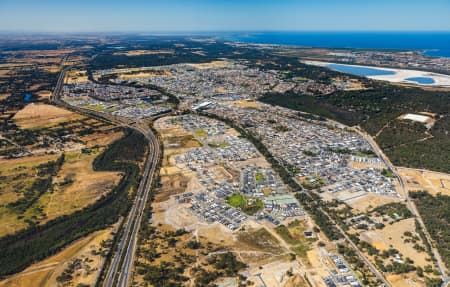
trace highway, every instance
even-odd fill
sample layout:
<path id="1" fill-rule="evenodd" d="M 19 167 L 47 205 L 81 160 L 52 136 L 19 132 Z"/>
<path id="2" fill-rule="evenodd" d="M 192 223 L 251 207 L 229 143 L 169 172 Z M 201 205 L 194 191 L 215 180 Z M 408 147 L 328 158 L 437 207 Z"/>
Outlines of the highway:
<path id="1" fill-rule="evenodd" d="M 142 179 L 139 184 L 133 204 L 128 216 L 124 222 L 123 229 L 117 248 L 107 271 L 103 284 L 104 287 L 117 286 L 123 287 L 131 284 L 133 266 L 134 262 L 137 239 L 138 234 L 148 196 L 150 192 L 154 172 L 156 168 L 160 153 L 159 144 L 157 139 L 147 124 L 143 122 L 136 122 L 130 123 L 127 119 L 106 114 L 69 105 L 60 99 L 60 94 L 64 81 L 65 73 L 68 68 L 64 68 L 60 73 L 56 87 L 50 99 L 54 103 L 65 108 L 84 114 L 109 121 L 120 126 L 126 126 L 139 132 L 145 136 L 148 141 L 148 156 L 143 170 Z M 392 170 L 399 182 L 405 197 L 411 210 L 418 220 L 422 228 L 429 243 L 433 243 L 414 204 L 408 197 L 403 180 L 398 174 L 395 168 L 371 137 L 359 129 L 354 129 L 368 141 L 377 154 L 385 163 L 388 168 Z M 389 283 L 373 264 L 370 262 L 339 226 L 330 218 L 362 260 L 366 263 L 373 273 L 387 286 L 391 286 Z M 442 274 L 442 278 L 444 281 L 443 287 L 449 282 L 446 272 L 445 266 L 439 254 L 433 244 L 430 244 L 438 267 Z"/>
<path id="2" fill-rule="evenodd" d="M 63 68 L 64 62 L 60 65 L 62 69 L 59 76 L 57 84 L 49 100 L 57 105 L 70 110 L 96 118 L 103 119 L 119 126 L 125 126 L 141 133 L 148 141 L 148 154 L 142 174 L 142 179 L 138 186 L 132 207 L 123 225 L 123 231 L 120 235 L 119 243 L 105 276 L 103 283 L 104 287 L 118 286 L 122 287 L 129 286 L 132 278 L 132 271 L 134 262 L 137 238 L 143 216 L 143 212 L 149 195 L 153 180 L 153 176 L 156 169 L 160 153 L 159 143 L 157 138 L 153 133 L 147 123 L 137 121 L 130 123 L 129 119 L 113 116 L 99 112 L 85 109 L 70 105 L 60 99 L 60 94 L 64 83 L 65 73 L 70 67 Z"/>

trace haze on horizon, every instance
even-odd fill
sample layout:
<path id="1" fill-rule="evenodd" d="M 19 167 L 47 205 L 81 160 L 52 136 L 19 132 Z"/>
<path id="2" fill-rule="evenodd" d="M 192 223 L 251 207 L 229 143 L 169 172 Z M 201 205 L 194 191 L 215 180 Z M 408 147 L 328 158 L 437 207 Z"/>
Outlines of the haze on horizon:
<path id="1" fill-rule="evenodd" d="M 320 0 L 316 1 L 296 0 L 209 0 L 132 0 L 126 1 L 108 0 L 88 0 L 66 1 L 44 0 L 40 1 L 26 0 L 1 0 L 0 5 L 0 31 L 37 32 L 160 32 L 241 31 L 280 31 L 284 30 L 313 31 L 450 31 L 450 2 L 446 0 L 433 0 L 425 1 L 417 0 L 401 1 L 385 0 L 371 1 L 349 0 Z"/>

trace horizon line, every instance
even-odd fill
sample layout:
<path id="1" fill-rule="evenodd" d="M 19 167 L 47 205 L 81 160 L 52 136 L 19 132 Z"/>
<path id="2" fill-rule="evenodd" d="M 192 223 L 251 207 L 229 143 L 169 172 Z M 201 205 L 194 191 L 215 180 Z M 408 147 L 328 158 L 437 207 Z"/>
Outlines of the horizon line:
<path id="1" fill-rule="evenodd" d="M 281 32 L 318 33 L 450 33 L 450 30 L 331 30 L 319 29 L 303 30 L 299 29 L 269 30 L 266 29 L 262 30 L 169 30 L 165 31 L 161 30 L 133 30 L 125 31 L 115 30 L 81 31 L 58 31 L 44 30 L 40 31 L 34 30 L 4 30 L 0 29 L 0 33 L 4 34 L 8 33 L 13 34 L 148 34 L 152 35 L 165 34 L 171 35 L 177 34 L 186 35 L 193 34 L 234 33 L 277 33 Z"/>

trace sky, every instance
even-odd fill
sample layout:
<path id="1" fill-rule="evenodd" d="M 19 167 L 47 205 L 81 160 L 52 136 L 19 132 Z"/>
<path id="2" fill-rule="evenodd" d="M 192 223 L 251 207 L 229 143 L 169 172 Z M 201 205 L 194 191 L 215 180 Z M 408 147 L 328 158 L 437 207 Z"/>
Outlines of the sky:
<path id="1" fill-rule="evenodd" d="M 31 0 L 0 0 L 0 31 L 49 32 L 183 32 L 206 31 L 407 31 L 450 31 L 450 0 L 146 0 Z"/>

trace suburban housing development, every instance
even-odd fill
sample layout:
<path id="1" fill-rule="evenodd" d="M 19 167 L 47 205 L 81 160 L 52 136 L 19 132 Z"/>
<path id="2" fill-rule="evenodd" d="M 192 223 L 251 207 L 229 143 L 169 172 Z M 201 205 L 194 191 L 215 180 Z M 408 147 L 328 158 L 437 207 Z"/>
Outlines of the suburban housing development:
<path id="1" fill-rule="evenodd" d="M 449 220 L 450 182 L 449 157 L 449 87 L 445 84 L 450 62 L 449 58 L 433 58 L 414 50 L 318 48 L 247 43 L 209 35 L 186 36 L 126 34 L 104 34 L 97 36 L 87 34 L 56 37 L 19 36 L 0 41 L 0 280 L 0 286 L 230 286 L 298 287 L 390 286 L 445 287 L 450 281 Z M 432 83 L 386 79 L 334 69 L 332 64 L 347 65 L 345 69 L 396 69 L 396 76 L 418 71 L 436 80 Z"/>

